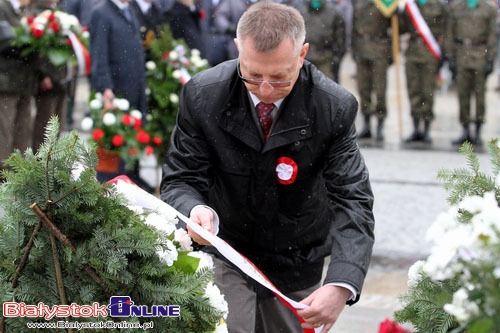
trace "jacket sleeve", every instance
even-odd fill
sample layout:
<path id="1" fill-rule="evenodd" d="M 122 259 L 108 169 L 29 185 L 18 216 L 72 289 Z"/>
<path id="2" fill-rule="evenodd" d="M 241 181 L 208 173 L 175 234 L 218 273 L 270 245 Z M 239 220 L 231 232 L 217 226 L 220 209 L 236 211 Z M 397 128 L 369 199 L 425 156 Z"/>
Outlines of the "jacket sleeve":
<path id="1" fill-rule="evenodd" d="M 181 99 L 180 108 L 177 117 L 177 123 L 172 133 L 168 152 L 167 153 L 169 157 L 162 166 L 161 199 L 169 204 L 188 217 L 192 208 L 197 205 L 207 205 L 206 200 L 210 183 L 210 178 L 211 166 L 209 160 L 209 151 L 206 142 L 200 133 L 204 132 L 196 125 L 195 116 L 196 112 L 202 103 L 195 101 L 193 97 L 189 97 L 187 91 L 194 91 L 197 89 L 188 89 L 181 91 Z M 186 87 L 194 84 L 192 79 L 186 85 Z"/>
<path id="2" fill-rule="evenodd" d="M 346 128 L 344 132 L 337 135 L 329 150 L 328 161 L 324 171 L 324 175 L 331 205 L 332 221 L 329 235 L 332 241 L 331 258 L 324 283 L 346 283 L 352 285 L 360 292 L 367 272 L 371 257 L 374 240 L 373 194 L 369 180 L 369 174 L 363 158 L 358 147 L 354 122 L 357 107 L 357 103 L 353 97 L 336 113 L 341 120 L 333 120 L 339 128 Z"/>

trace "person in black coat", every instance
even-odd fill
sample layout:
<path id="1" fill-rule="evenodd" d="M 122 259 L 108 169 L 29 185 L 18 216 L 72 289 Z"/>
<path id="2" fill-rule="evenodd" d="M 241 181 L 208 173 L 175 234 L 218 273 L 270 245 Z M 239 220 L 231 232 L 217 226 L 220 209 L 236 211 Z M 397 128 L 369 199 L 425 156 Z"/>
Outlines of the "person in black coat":
<path id="1" fill-rule="evenodd" d="M 99 6 L 95 8 L 92 14 L 89 28 L 92 65 L 91 78 L 91 87 L 94 91 L 102 93 L 104 103 L 111 103 L 115 96 L 127 99 L 132 107 L 137 108 L 145 115 L 147 111 L 146 94 L 146 86 L 145 55 L 141 38 L 138 19 L 132 14 L 128 20 L 124 11 L 127 7 L 130 13 L 134 13 L 129 9 L 129 0 L 105 0 Z"/>
<path id="2" fill-rule="evenodd" d="M 165 13 L 167 21 L 172 31 L 173 38 L 178 39 L 183 39 L 189 48 L 199 50 L 201 57 L 207 59 L 209 50 L 209 31 L 205 29 L 202 21 L 206 20 L 205 16 L 206 14 L 204 10 L 201 10 L 200 4 L 192 0 L 177 0 L 169 10 Z"/>
<path id="3" fill-rule="evenodd" d="M 105 0 L 92 11 L 89 29 L 90 37 L 90 46 L 92 63 L 91 78 L 91 89 L 96 92 L 102 93 L 104 108 L 112 108 L 114 96 L 127 99 L 131 107 L 140 110 L 143 115 L 143 123 L 146 119 L 147 109 L 145 55 L 141 37 L 139 23 L 133 11 L 129 6 L 129 0 Z M 150 193 L 155 190 L 139 177 L 139 167 L 138 162 L 133 171 L 126 173 L 131 179 Z"/>
<path id="4" fill-rule="evenodd" d="M 181 95 L 177 120 L 163 166 L 160 198 L 210 232 L 219 229 L 218 236 L 255 264 L 283 294 L 309 307 L 297 313 L 304 319 L 303 328 L 323 327 L 321 333 L 329 331 L 346 305 L 358 301 L 369 265 L 374 239 L 373 195 L 369 180 L 369 174 L 358 145 L 355 124 L 358 102 L 352 94 L 329 78 L 305 59 L 309 46 L 305 41 L 305 20 L 294 7 L 261 0 L 248 8 L 238 23 L 236 44 L 239 51 L 238 59 L 229 60 L 195 75 L 185 85 Z M 286 306 L 227 261 L 205 240 L 188 228 L 192 240 L 214 255 L 216 284 L 224 295 L 230 309 L 226 323 L 230 333 L 246 333 L 303 332 L 300 322 Z M 322 280 L 325 257 L 331 258 Z"/>
<path id="5" fill-rule="evenodd" d="M 156 2 L 149 0 L 134 0 L 130 2 L 130 5 L 134 11 L 139 23 L 141 36 L 146 54 L 146 61 L 150 60 L 149 51 L 149 45 L 153 39 L 158 38 L 163 25 L 167 23 L 164 15 L 162 15 L 161 11 Z"/>

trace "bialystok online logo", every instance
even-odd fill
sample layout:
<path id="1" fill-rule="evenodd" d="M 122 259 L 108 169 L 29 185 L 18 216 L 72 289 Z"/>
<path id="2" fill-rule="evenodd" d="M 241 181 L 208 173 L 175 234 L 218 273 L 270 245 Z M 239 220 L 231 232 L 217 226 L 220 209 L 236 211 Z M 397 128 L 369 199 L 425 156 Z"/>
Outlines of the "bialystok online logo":
<path id="1" fill-rule="evenodd" d="M 3 317 L 44 317 L 45 320 L 50 320 L 55 317 L 61 318 L 70 317 L 86 317 L 117 317 L 180 317 L 180 305 L 154 305 L 150 306 L 142 305 L 135 305 L 129 296 L 111 296 L 110 301 L 108 305 L 101 305 L 95 301 L 92 305 L 79 305 L 75 303 L 68 305 L 55 305 L 51 307 L 41 302 L 36 305 L 28 305 L 24 303 L 10 302 L 3 303 Z"/>

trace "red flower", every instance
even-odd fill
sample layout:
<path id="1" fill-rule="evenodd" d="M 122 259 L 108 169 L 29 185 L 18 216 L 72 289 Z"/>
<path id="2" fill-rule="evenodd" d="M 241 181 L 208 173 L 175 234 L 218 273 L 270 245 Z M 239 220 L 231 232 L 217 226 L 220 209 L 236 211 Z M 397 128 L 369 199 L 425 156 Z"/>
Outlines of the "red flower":
<path id="1" fill-rule="evenodd" d="M 39 38 L 43 37 L 44 33 L 43 27 L 37 26 L 38 25 L 33 25 L 31 26 L 31 30 L 32 36 L 36 39 L 41 39 Z"/>
<path id="2" fill-rule="evenodd" d="M 138 118 L 132 117 L 133 125 L 135 130 L 139 131 L 141 129 L 142 125 L 142 119 Z"/>
<path id="3" fill-rule="evenodd" d="M 103 130 L 99 128 L 98 128 L 94 130 L 92 134 L 92 137 L 94 141 L 98 141 L 104 138 L 105 134 Z"/>
<path id="4" fill-rule="evenodd" d="M 116 147 L 118 147 L 122 146 L 125 142 L 123 135 L 117 134 L 113 136 L 111 143 Z"/>
<path id="5" fill-rule="evenodd" d="M 124 114 L 121 120 L 124 125 L 129 126 L 132 124 L 133 120 L 133 119 L 129 114 L 125 114 L 125 116 Z"/>
<path id="6" fill-rule="evenodd" d="M 27 23 L 31 25 L 34 21 L 35 20 L 35 16 L 34 15 L 30 15 L 27 19 Z"/>
<path id="7" fill-rule="evenodd" d="M 385 319 L 380 325 L 378 333 L 408 333 L 408 330 L 407 330 L 403 327 L 397 323 L 394 322 L 389 319 Z"/>
<path id="8" fill-rule="evenodd" d="M 158 146 L 162 144 L 162 138 L 158 136 L 154 136 L 152 139 L 152 142 L 153 144 Z"/>
<path id="9" fill-rule="evenodd" d="M 60 24 L 58 22 L 54 21 L 50 22 L 49 25 L 50 29 L 56 33 L 60 32 Z"/>
<path id="10" fill-rule="evenodd" d="M 56 17 L 53 11 L 48 17 L 48 21 L 51 22 L 55 21 Z"/>
<path id="11" fill-rule="evenodd" d="M 145 144 L 149 143 L 150 139 L 150 134 L 142 130 L 138 132 L 136 136 L 137 140 L 140 144 Z"/>
<path id="12" fill-rule="evenodd" d="M 145 154 L 148 156 L 152 155 L 154 151 L 153 147 L 149 145 L 145 147 Z"/>

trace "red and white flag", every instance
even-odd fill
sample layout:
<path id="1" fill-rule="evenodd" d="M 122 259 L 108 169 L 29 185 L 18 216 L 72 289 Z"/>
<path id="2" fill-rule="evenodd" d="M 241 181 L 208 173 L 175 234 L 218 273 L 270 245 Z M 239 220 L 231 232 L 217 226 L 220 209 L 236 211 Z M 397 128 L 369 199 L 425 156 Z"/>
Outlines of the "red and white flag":
<path id="1" fill-rule="evenodd" d="M 405 5 L 406 10 L 419 35 L 422 39 L 424 43 L 436 60 L 440 60 L 442 56 L 441 49 L 439 44 L 432 33 L 428 25 L 424 19 L 419 9 L 414 0 L 406 0 Z"/>

